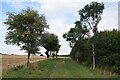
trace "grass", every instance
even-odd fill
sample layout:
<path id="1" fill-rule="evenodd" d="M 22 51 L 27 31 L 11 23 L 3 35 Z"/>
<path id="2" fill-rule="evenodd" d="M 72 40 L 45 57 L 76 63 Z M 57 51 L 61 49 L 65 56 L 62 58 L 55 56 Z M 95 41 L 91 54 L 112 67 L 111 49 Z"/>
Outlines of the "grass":
<path id="1" fill-rule="evenodd" d="M 84 66 L 76 63 L 77 62 L 74 62 L 70 59 L 66 59 L 60 58 L 62 59 L 51 59 L 47 60 L 39 61 L 36 63 L 34 63 L 30 64 L 30 67 L 26 68 L 27 67 L 22 65 L 11 69 L 3 73 L 3 78 L 117 78 L 117 76 L 116 75 L 112 76 L 108 76 L 102 75 L 100 71 L 96 69 L 97 70 L 93 70 L 89 67 Z"/>
<path id="2" fill-rule="evenodd" d="M 0 80 L 2 79 L 2 73 L 0 71 Z"/>

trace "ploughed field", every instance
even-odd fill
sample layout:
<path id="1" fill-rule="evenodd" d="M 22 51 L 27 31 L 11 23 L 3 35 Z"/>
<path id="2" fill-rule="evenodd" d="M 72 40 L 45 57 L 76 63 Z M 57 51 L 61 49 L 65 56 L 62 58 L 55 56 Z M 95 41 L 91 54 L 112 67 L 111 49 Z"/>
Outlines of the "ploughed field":
<path id="1" fill-rule="evenodd" d="M 1 67 L 2 71 L 5 71 L 13 67 L 15 67 L 19 65 L 22 65 L 27 63 L 27 55 L 4 55 L 0 55 L 1 56 L 0 59 L 0 60 L 2 63 L 0 66 L 2 65 L 2 69 Z M 38 61 L 48 59 L 44 56 L 30 56 L 30 62 L 32 63 Z M 1 71 L 1 70 L 0 69 L 0 71 Z"/>

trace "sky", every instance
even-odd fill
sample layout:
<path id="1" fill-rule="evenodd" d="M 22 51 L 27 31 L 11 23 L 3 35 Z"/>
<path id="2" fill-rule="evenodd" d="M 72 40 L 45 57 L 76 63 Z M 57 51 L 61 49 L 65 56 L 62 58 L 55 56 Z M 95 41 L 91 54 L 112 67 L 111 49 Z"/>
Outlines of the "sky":
<path id="1" fill-rule="evenodd" d="M 59 39 L 61 46 L 60 50 L 58 54 L 63 54 L 65 55 L 70 53 L 71 49 L 68 44 L 69 44 L 65 39 L 64 40 L 62 36 L 66 31 L 67 33 L 70 29 L 71 28 L 75 26 L 74 23 L 75 21 L 79 20 L 79 16 L 78 11 L 82 8 L 87 4 L 88 4 L 92 1 L 97 1 L 95 0 L 18 0 L 20 1 L 14 0 L 2 0 L 4 1 L 0 1 L 0 53 L 15 54 L 26 55 L 25 51 L 20 51 L 20 48 L 18 46 L 12 45 L 7 45 L 4 43 L 7 30 L 7 26 L 2 23 L 5 22 L 7 18 L 6 13 L 9 12 L 13 12 L 17 14 L 18 13 L 22 10 L 28 8 L 26 7 L 30 7 L 39 12 L 39 14 L 45 14 L 46 19 L 50 29 L 46 31 L 48 31 L 57 35 Z M 98 30 L 100 31 L 107 30 L 118 29 L 118 0 L 104 0 L 104 2 L 105 8 L 102 15 L 102 18 L 98 26 Z M 40 48 L 40 50 L 44 55 L 45 50 L 44 48 Z M 103 0 L 97 0 L 98 2 L 102 2 Z"/>

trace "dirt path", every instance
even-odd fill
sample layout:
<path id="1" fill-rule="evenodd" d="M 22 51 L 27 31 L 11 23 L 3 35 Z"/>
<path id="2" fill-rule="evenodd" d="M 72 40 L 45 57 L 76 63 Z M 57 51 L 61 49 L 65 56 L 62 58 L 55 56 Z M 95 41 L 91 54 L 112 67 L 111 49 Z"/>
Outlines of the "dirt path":
<path id="1" fill-rule="evenodd" d="M 2 71 L 4 71 L 11 68 L 19 65 L 26 64 L 27 60 L 27 55 L 2 55 L 2 59 L 1 58 L 0 60 L 2 60 L 2 67 Z M 38 61 L 48 59 L 44 56 L 31 56 L 30 59 L 31 64 L 32 63 Z"/>

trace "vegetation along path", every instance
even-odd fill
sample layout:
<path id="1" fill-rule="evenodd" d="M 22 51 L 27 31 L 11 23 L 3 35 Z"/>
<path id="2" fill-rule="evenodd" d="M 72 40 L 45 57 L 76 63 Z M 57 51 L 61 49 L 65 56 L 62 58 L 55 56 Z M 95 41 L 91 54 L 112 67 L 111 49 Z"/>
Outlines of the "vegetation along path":
<path id="1" fill-rule="evenodd" d="M 33 63 L 27 68 L 24 66 L 19 66 L 11 69 L 3 73 L 3 78 L 106 78 L 104 77 L 108 78 L 112 76 L 110 76 L 102 75 L 101 71 L 96 69 L 97 70 L 93 70 L 89 67 L 84 66 L 77 63 L 73 61 L 69 58 L 59 58 L 57 59 L 52 59 L 40 61 L 36 62 L 38 63 Z"/>

